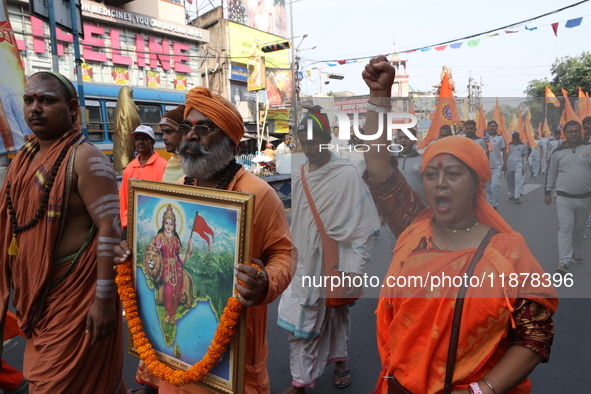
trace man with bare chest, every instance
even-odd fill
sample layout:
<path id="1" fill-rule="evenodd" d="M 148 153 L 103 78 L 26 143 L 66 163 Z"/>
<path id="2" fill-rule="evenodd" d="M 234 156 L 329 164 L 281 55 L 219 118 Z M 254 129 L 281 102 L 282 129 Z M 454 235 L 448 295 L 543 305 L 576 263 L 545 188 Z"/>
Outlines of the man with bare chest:
<path id="1" fill-rule="evenodd" d="M 27 82 L 24 95 L 24 111 L 26 122 L 35 134 L 17 154 L 10 165 L 4 182 L 0 204 L 0 252 L 3 256 L 0 260 L 1 328 L 8 305 L 12 285 L 18 325 L 27 338 L 23 367 L 24 376 L 30 383 L 30 393 L 52 393 L 75 392 L 109 393 L 126 392 L 122 378 L 122 327 L 120 307 L 111 262 L 113 245 L 118 243 L 120 235 L 119 207 L 115 172 L 108 160 L 97 148 L 87 143 L 76 120 L 79 110 L 76 92 L 70 81 L 60 74 L 43 71 L 32 75 Z"/>

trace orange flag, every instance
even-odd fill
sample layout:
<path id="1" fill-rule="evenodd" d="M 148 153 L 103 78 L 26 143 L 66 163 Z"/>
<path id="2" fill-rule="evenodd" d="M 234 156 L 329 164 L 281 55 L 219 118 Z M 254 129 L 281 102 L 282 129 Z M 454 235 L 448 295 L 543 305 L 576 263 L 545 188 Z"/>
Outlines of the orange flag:
<path id="1" fill-rule="evenodd" d="M 506 132 L 504 137 L 506 142 L 507 147 L 507 151 L 509 151 L 510 143 L 512 140 L 512 134 L 517 132 L 518 127 L 518 123 L 517 116 L 513 113 L 507 132 Z"/>
<path id="2" fill-rule="evenodd" d="M 487 128 L 487 122 L 485 117 L 483 108 L 483 104 L 481 104 L 476 122 L 477 124 L 477 128 L 476 135 L 481 138 L 484 138 L 484 132 Z"/>
<path id="3" fill-rule="evenodd" d="M 591 115 L 591 103 L 589 100 L 587 95 L 582 91 L 581 87 L 579 87 L 578 90 L 578 109 L 579 113 L 578 114 L 579 118 L 581 121 L 586 117 Z"/>
<path id="4" fill-rule="evenodd" d="M 565 118 L 565 122 L 561 124 L 564 126 L 564 123 L 569 122 L 567 121 L 573 120 L 579 121 L 579 119 L 573 109 L 567 92 L 563 89 L 561 89 L 565 100 L 565 113 L 566 111 Z"/>
<path id="5" fill-rule="evenodd" d="M 565 116 L 566 110 L 564 110 L 563 109 L 562 114 L 557 127 L 561 132 L 561 138 L 564 139 L 564 135 L 563 130 L 565 122 L 566 124 Z"/>
<path id="6" fill-rule="evenodd" d="M 560 104 L 554 93 L 548 87 L 545 88 L 546 104 L 550 103 L 554 104 L 555 107 L 560 107 Z"/>
<path id="7" fill-rule="evenodd" d="M 458 109 L 449 82 L 449 78 L 446 72 L 444 73 L 440 88 L 440 92 L 435 113 L 433 115 L 433 119 L 427 135 L 418 145 L 418 149 L 425 148 L 428 144 L 439 136 L 439 130 L 441 126 L 446 125 L 453 126 L 453 124 L 459 121 Z"/>
<path id="8" fill-rule="evenodd" d="M 493 120 L 494 120 L 498 123 L 498 127 L 497 131 L 499 134 L 504 136 L 506 133 L 506 131 L 504 119 L 502 115 L 499 103 L 498 98 L 496 98 L 496 103 L 493 115 Z"/>
<path id="9" fill-rule="evenodd" d="M 536 142 L 531 122 L 531 116 L 529 108 L 528 110 L 525 119 L 525 135 L 530 146 L 537 149 L 537 142 Z"/>
<path id="10" fill-rule="evenodd" d="M 541 136 L 542 138 L 550 135 L 550 129 L 547 120 L 547 118 L 544 119 L 543 129 L 542 127 L 542 132 Z"/>
<path id="11" fill-rule="evenodd" d="M 523 110 L 519 109 L 517 120 L 517 130 L 516 130 L 519 134 L 521 142 L 522 141 L 524 141 L 524 128 L 522 115 L 522 111 Z"/>

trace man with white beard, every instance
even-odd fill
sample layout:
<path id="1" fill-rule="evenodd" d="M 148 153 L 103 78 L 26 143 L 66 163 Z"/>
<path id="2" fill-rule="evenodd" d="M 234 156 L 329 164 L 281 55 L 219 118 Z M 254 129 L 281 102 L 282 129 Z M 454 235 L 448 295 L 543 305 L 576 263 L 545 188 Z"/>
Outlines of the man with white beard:
<path id="1" fill-rule="evenodd" d="M 246 285 L 236 284 L 237 298 L 243 306 L 247 307 L 245 345 L 244 393 L 270 393 L 269 379 L 266 367 L 267 349 L 266 329 L 267 315 L 267 305 L 274 301 L 290 283 L 292 275 L 292 246 L 288 223 L 284 208 L 274 189 L 264 181 L 247 171 L 234 158 L 234 152 L 244 133 L 243 121 L 237 109 L 227 100 L 204 87 L 196 87 L 187 93 L 184 120 L 177 129 L 183 136 L 178 151 L 185 175 L 184 184 L 256 194 L 253 219 L 252 263 L 258 266 L 260 270 L 252 266 L 239 264 L 235 266 L 236 277 Z M 158 393 L 210 393 L 206 389 L 193 385 L 176 388 L 161 379 Z M 128 259 L 131 253 L 125 241 L 115 250 L 120 257 L 113 259 L 117 265 Z"/>

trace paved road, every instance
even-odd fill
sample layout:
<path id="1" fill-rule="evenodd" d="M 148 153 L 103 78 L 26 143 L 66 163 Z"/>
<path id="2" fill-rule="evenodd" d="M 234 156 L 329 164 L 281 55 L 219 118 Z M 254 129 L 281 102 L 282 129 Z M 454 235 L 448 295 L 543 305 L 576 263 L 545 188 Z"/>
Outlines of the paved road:
<path id="1" fill-rule="evenodd" d="M 532 373 L 533 393 L 550 394 L 586 391 L 591 385 L 591 305 L 589 294 L 584 298 L 567 298 L 571 293 L 558 289 L 562 297 L 555 318 L 556 334 L 550 362 L 540 366 Z M 557 219 L 555 206 L 544 206 L 541 188 L 542 180 L 532 181 L 528 178 L 520 206 L 507 201 L 506 185 L 502 186 L 502 199 L 499 211 L 514 229 L 522 233 L 534 255 L 546 271 L 553 272 L 558 260 L 557 247 Z M 372 393 L 380 368 L 380 364 L 375 341 L 375 315 L 376 299 L 362 299 L 352 309 L 352 335 L 350 343 L 350 363 L 353 383 L 345 390 L 336 389 L 332 383 L 332 367 L 328 367 L 314 389 L 308 390 L 310 394 L 351 393 Z M 268 331 L 269 349 L 268 367 L 273 393 L 281 393 L 291 382 L 289 367 L 289 351 L 286 331 L 277 326 L 277 301 L 269 307 Z M 587 263 L 571 268 L 575 282 L 591 291 L 591 231 L 580 252 Z M 383 276 L 390 261 L 389 241 L 386 235 L 376 242 L 371 266 L 367 267 L 370 274 Z M 5 344 L 5 356 L 8 362 L 16 366 L 22 365 L 23 339 L 17 339 Z M 126 354 L 124 376 L 129 387 L 136 387 L 133 378 L 138 359 Z"/>

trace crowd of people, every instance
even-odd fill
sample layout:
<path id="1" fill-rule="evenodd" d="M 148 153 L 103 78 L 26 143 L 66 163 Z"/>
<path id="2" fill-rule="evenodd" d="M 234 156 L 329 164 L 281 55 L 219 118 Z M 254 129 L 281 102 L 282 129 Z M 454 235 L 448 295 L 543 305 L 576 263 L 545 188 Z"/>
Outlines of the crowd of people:
<path id="1" fill-rule="evenodd" d="M 113 267 L 130 260 L 137 253 L 127 241 L 129 179 L 141 179 L 255 194 L 250 264 L 236 264 L 235 298 L 245 308 L 244 393 L 270 393 L 267 359 L 267 306 L 279 297 L 278 325 L 287 331 L 291 378 L 283 394 L 304 393 L 316 383 L 328 365 L 334 364 L 334 384 L 338 389 L 350 386 L 353 380 L 347 363 L 352 307 L 361 295 L 356 285 L 347 285 L 337 297 L 324 288 L 306 285 L 306 278 L 321 277 L 333 269 L 352 283 L 363 275 L 372 255 L 372 244 L 384 222 L 396 241 L 386 278 L 444 272 L 450 275 L 504 275 L 523 272 L 540 275 L 544 272 L 519 234 L 498 214 L 501 181 L 505 172 L 511 201 L 520 204 L 525 175 L 546 175 L 544 203 L 556 203 L 559 221 L 559 273 L 566 274 L 571 263 L 583 263 L 579 250 L 591 208 L 591 158 L 588 141 L 591 134 L 591 118 L 565 123 L 563 131 L 543 140 L 537 136 L 538 148 L 528 148 L 515 132 L 509 145 L 497 131 L 496 121 L 487 123 L 487 140 L 475 136 L 476 122 L 466 120 L 457 136 L 448 125 L 421 155 L 415 148 L 416 129 L 401 129 L 395 137 L 402 151 L 350 152 L 349 158 L 319 147 L 338 137 L 338 129 L 331 134 L 330 118 L 319 105 L 308 109 L 295 134 L 308 161 L 292 173 L 292 221 L 289 225 L 282 202 L 266 182 L 246 171 L 233 157 L 245 130 L 240 113 L 229 101 L 201 86 L 188 91 L 185 104 L 165 114 L 159 124 L 170 159 L 166 161 L 154 149 L 154 129 L 142 124 L 130 134 L 138 156 L 126 166 L 118 192 L 116 174 L 109 160 L 83 137 L 77 119 L 79 108 L 73 83 L 60 74 L 43 71 L 29 77 L 24 94 L 24 115 L 33 135 L 13 159 L 2 188 L 0 244 L 5 252 L 0 279 L 2 327 L 5 323 L 11 291 L 18 327 L 26 338 L 23 373 L 31 393 L 207 393 L 207 387 L 176 386 L 152 373 L 141 360 L 135 377 L 141 388 L 127 390 L 123 377 L 122 316 Z M 376 393 L 436 393 L 473 394 L 528 393 L 532 387 L 527 377 L 538 364 L 549 360 L 554 332 L 552 317 L 559 303 L 554 288 L 491 286 L 481 290 L 461 285 L 432 289 L 383 287 L 377 306 L 376 335 L 382 369 L 376 376 Z M 374 135 L 386 121 L 395 70 L 383 55 L 370 60 L 361 76 L 369 89 L 365 134 Z M 182 262 L 194 254 L 191 246 L 176 242 L 177 218 L 170 206 L 162 218 L 161 234 L 151 244 L 154 254 L 161 254 L 166 277 L 183 277 Z M 183 290 L 181 282 L 170 281 L 161 294 L 167 313 L 163 324 L 174 325 Z M 267 146 L 268 156 L 291 152 L 291 136 L 276 148 Z M 388 145 L 386 132 L 373 143 Z"/>

